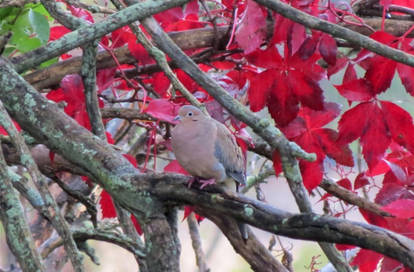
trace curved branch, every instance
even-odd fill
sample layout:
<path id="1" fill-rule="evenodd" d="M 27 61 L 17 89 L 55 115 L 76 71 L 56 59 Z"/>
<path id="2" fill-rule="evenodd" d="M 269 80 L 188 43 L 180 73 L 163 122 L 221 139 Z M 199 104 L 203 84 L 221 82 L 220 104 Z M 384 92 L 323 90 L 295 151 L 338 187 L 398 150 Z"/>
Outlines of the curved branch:
<path id="1" fill-rule="evenodd" d="M 258 3 L 269 8 L 285 17 L 310 28 L 322 31 L 331 35 L 334 37 L 344 39 L 352 43 L 362 47 L 380 55 L 404 64 L 414 67 L 414 56 L 397 49 L 392 48 L 363 35 L 339 25 L 328 22 L 307 14 L 284 3 L 278 0 L 253 0 Z"/>
<path id="2" fill-rule="evenodd" d="M 219 188 L 211 187 L 206 190 L 188 189 L 186 185 L 186 179 L 180 175 L 153 174 L 137 179 L 134 183 L 138 190 L 147 190 L 163 201 L 174 201 L 198 207 L 197 212 L 209 218 L 214 214 L 218 213 L 227 215 L 261 229 L 276 234 L 298 239 L 311 240 L 325 242 L 351 244 L 375 251 L 398 260 L 412 269 L 414 268 L 414 241 L 406 237 L 376 226 L 312 213 L 300 214 L 294 214 L 280 210 L 258 201 L 250 199 L 241 195 L 229 195 L 217 194 Z"/>
<path id="3" fill-rule="evenodd" d="M 222 215 L 217 215 L 210 213 L 208 218 L 215 223 L 221 230 L 233 246 L 234 250 L 242 256 L 250 265 L 253 271 L 260 272 L 289 272 L 277 259 L 273 257 L 269 250 L 261 243 L 257 239 L 253 233 L 249 230 L 249 239 L 245 241 L 241 238 L 236 221 L 226 217 Z"/>
<path id="4" fill-rule="evenodd" d="M 19 73 L 38 65 L 47 60 L 58 56 L 72 49 L 93 41 L 125 25 L 171 8 L 182 5 L 188 2 L 190 0 L 176 0 L 162 1 L 158 1 L 148 1 L 139 3 L 109 16 L 103 21 L 80 28 L 77 30 L 69 33 L 57 40 L 46 45 L 19 56 L 14 57 L 10 61 L 14 64 L 15 68 Z"/>

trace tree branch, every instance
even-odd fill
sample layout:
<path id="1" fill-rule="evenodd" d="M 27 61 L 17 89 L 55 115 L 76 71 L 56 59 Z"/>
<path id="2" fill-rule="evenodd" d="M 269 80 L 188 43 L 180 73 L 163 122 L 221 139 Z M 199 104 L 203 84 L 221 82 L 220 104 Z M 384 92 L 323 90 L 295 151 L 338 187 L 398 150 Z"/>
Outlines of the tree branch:
<path id="1" fill-rule="evenodd" d="M 206 257 L 202 248 L 201 240 L 199 231 L 197 219 L 195 217 L 194 213 L 192 213 L 187 217 L 187 221 L 189 229 L 190 236 L 192 241 L 192 245 L 195 255 L 196 259 L 196 263 L 199 269 L 199 272 L 209 272 L 210 270 L 208 267 L 206 260 Z"/>
<path id="2" fill-rule="evenodd" d="M 0 146 L 0 207 L 1 205 L 0 216 L 6 234 L 7 244 L 17 259 L 21 267 L 25 271 L 45 271 L 45 269 L 41 262 L 41 258 L 36 249 L 33 239 L 26 221 L 22 206 L 14 189 L 11 180 L 14 178 L 8 174 L 7 165 L 4 159 L 2 150 Z"/>
<path id="3" fill-rule="evenodd" d="M 209 219 L 211 220 L 220 228 L 232 245 L 235 251 L 241 255 L 244 259 L 248 261 L 253 271 L 258 272 L 286 272 L 288 271 L 277 259 L 273 257 L 270 251 L 259 242 L 254 234 L 249 230 L 249 237 L 245 242 L 242 238 L 239 233 L 238 228 L 236 221 L 226 217 L 227 216 L 210 214 Z"/>
<path id="4" fill-rule="evenodd" d="M 14 64 L 15 68 L 19 73 L 31 68 L 35 67 L 45 61 L 58 56 L 72 49 L 88 43 L 101 37 L 108 33 L 133 22 L 163 11 L 186 3 L 190 0 L 153 0 L 155 1 L 150 1 L 139 3 L 109 16 L 103 21 L 80 28 L 77 30 L 67 34 L 59 39 L 46 45 L 19 56 L 14 57 L 10 61 Z"/>
<path id="5" fill-rule="evenodd" d="M 50 66 L 33 72 L 24 76 L 26 80 L 38 89 L 41 89 L 57 85 L 64 76 L 68 74 L 80 74 L 82 57 L 73 57 L 69 59 L 61 61 Z M 214 39 L 214 34 L 213 29 L 203 28 L 183 31 L 171 32 L 168 34 L 177 44 L 182 50 L 210 47 Z M 113 50 L 113 54 L 120 64 L 131 64 L 136 63 L 135 58 L 131 55 L 127 46 L 125 46 Z M 102 51 L 97 54 L 96 60 L 97 62 L 97 70 L 101 69 L 113 67 L 117 65 L 110 53 L 106 51 Z M 151 73 L 159 70 L 158 65 L 148 65 L 139 70 L 145 73 Z M 227 27 L 218 27 L 218 33 L 219 37 L 215 38 L 219 40 L 223 39 L 227 31 Z M 170 64 L 174 67 L 173 63 Z"/>
<path id="6" fill-rule="evenodd" d="M 82 261 L 83 259 L 79 252 L 76 244 L 70 234 L 68 226 L 61 213 L 53 197 L 49 191 L 45 177 L 40 172 L 35 162 L 32 157 L 28 148 L 24 141 L 24 139 L 17 131 L 11 119 L 2 104 L 0 104 L 0 116 L 3 116 L 0 120 L 0 125 L 5 128 L 19 155 L 21 164 L 26 167 L 34 183 L 37 187 L 43 200 L 45 207 L 48 211 L 50 220 L 52 224 L 61 237 L 65 240 L 65 248 L 68 255 L 71 260 L 73 267 L 75 271 L 83 271 Z"/>
<path id="7" fill-rule="evenodd" d="M 388 217 L 393 216 L 387 212 L 382 210 L 380 205 L 377 204 L 360 197 L 354 193 L 336 184 L 331 181 L 324 179 L 319 186 L 329 193 L 343 200 L 348 203 L 359 207 L 366 210 L 374 213 L 378 215 Z"/>
<path id="8" fill-rule="evenodd" d="M 344 39 L 354 44 L 380 55 L 404 64 L 414 67 L 414 56 L 413 56 L 402 51 L 383 44 L 349 29 L 317 18 L 292 7 L 278 0 L 253 0 L 258 3 L 280 14 L 285 17 L 310 28 L 322 31 L 331 35 L 334 37 Z"/>

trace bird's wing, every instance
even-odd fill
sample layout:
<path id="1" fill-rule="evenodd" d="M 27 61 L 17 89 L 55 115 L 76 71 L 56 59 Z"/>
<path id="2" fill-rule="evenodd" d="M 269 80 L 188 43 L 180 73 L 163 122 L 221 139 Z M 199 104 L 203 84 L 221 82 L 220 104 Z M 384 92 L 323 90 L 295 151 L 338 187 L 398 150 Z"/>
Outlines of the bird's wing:
<path id="1" fill-rule="evenodd" d="M 240 148 L 237 144 L 235 138 L 227 128 L 226 126 L 221 123 L 217 121 L 213 120 L 216 124 L 217 128 L 217 135 L 215 145 L 215 155 L 218 160 L 224 167 L 226 171 L 226 174 L 232 178 L 237 182 L 244 185 L 246 184 L 245 169 L 245 162 L 244 157 Z"/>

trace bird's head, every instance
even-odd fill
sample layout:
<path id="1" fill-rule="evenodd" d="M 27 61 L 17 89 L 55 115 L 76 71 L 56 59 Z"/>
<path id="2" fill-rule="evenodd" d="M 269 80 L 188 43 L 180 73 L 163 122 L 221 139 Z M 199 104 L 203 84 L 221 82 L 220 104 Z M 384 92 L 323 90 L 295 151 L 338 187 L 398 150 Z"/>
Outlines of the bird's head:
<path id="1" fill-rule="evenodd" d="M 183 105 L 179 110 L 178 114 L 174 119 L 174 120 L 178 120 L 182 122 L 197 121 L 205 117 L 201 110 L 191 105 Z"/>

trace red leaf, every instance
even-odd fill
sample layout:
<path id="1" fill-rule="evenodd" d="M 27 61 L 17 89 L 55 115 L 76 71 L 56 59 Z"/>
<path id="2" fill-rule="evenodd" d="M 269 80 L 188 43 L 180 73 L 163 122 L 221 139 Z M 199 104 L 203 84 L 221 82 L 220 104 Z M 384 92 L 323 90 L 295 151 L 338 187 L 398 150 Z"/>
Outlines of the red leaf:
<path id="1" fill-rule="evenodd" d="M 401 199 L 414 199 L 412 192 L 405 186 L 400 184 L 394 183 L 384 183 L 377 195 L 375 199 L 375 202 L 381 205 L 386 205 L 396 200 Z"/>
<path id="2" fill-rule="evenodd" d="M 111 38 L 112 42 L 111 47 L 112 49 L 121 47 L 122 46 L 129 43 L 130 41 L 134 42 L 136 41 L 136 37 L 131 31 L 128 25 L 123 27 L 116 30 L 111 33 Z"/>
<path id="3" fill-rule="evenodd" d="M 396 179 L 402 183 L 407 183 L 407 175 L 405 171 L 397 164 L 391 162 L 385 159 L 382 160 L 389 166 L 389 167 L 392 173 L 395 177 Z"/>
<path id="4" fill-rule="evenodd" d="M 357 246 L 352 245 L 342 244 L 335 244 L 336 248 L 341 251 L 346 250 L 352 249 L 356 247 Z"/>
<path id="5" fill-rule="evenodd" d="M 380 1 L 380 5 L 382 5 L 386 11 L 389 7 L 389 6 L 392 2 L 392 0 L 380 0 L 379 3 Z"/>
<path id="6" fill-rule="evenodd" d="M 129 40 L 128 43 L 128 48 L 132 56 L 141 64 L 148 64 L 153 63 L 153 61 L 143 46 L 135 40 Z"/>
<path id="7" fill-rule="evenodd" d="M 50 28 L 50 31 L 49 42 L 52 41 L 56 40 L 60 38 L 71 31 L 67 28 L 63 26 L 54 26 Z"/>
<path id="8" fill-rule="evenodd" d="M 193 212 L 194 208 L 190 206 L 185 206 L 184 209 L 184 213 L 182 221 L 183 221 Z"/>
<path id="9" fill-rule="evenodd" d="M 277 176 L 283 172 L 282 166 L 281 163 L 280 156 L 277 150 L 276 149 L 273 153 L 272 157 L 273 165 L 275 172 L 276 176 Z"/>
<path id="10" fill-rule="evenodd" d="M 277 49 L 273 44 L 272 46 L 270 46 L 265 50 L 258 49 L 250 54 L 246 55 L 246 59 L 252 64 L 259 67 L 266 68 L 278 68 L 283 61 L 283 60 L 279 53 Z"/>
<path id="11" fill-rule="evenodd" d="M 289 95 L 283 99 L 283 105 L 280 98 L 276 96 L 276 98 L 271 92 L 267 103 L 268 109 L 272 117 L 279 126 L 285 126 L 296 117 L 299 110 L 299 106 L 295 97 L 291 95 Z M 285 89 L 281 88 L 278 94 L 280 95 L 284 95 Z M 280 87 L 287 82 L 279 81 L 277 86 Z"/>
<path id="12" fill-rule="evenodd" d="M 292 55 L 296 53 L 302 45 L 304 42 L 306 38 L 306 30 L 304 26 L 300 24 L 296 23 L 293 23 L 291 28 L 289 28 L 289 31 L 287 39 L 289 51 L 290 51 Z"/>
<path id="13" fill-rule="evenodd" d="M 82 80 L 80 76 L 76 74 L 67 75 L 62 79 L 60 84 L 60 88 L 51 92 L 47 96 L 47 98 L 57 102 L 63 101 L 67 102 L 67 106 L 65 108 L 65 112 L 70 116 L 75 119 L 78 123 L 88 129 L 91 128 L 87 112 L 86 111 L 86 106 L 85 102 L 83 89 L 84 89 Z"/>
<path id="14" fill-rule="evenodd" d="M 332 67 L 332 65 L 328 67 L 328 72 L 327 70 L 328 78 L 335 74 L 344 68 L 348 63 L 348 59 L 346 57 L 342 57 L 344 58 L 337 59 L 336 63 Z"/>
<path id="15" fill-rule="evenodd" d="M 414 96 L 414 68 L 410 66 L 404 64 L 398 63 L 397 65 L 397 69 L 398 73 L 403 85 L 408 93 L 413 96 Z"/>
<path id="16" fill-rule="evenodd" d="M 52 164 L 53 164 L 55 156 L 56 155 L 55 152 L 49 151 L 49 158 Z"/>
<path id="17" fill-rule="evenodd" d="M 386 32 L 382 31 L 377 31 L 370 35 L 370 39 L 371 38 L 382 43 L 390 45 L 391 44 L 398 39 L 394 36 Z"/>
<path id="18" fill-rule="evenodd" d="M 80 8 L 74 7 L 71 5 L 67 5 L 68 9 L 71 11 L 72 15 L 76 16 L 77 17 L 85 20 L 91 23 L 94 23 L 94 20 L 92 14 L 88 11 Z"/>
<path id="19" fill-rule="evenodd" d="M 0 135 L 8 135 L 7 131 L 3 128 L 5 127 L 0 126 Z M 21 129 L 18 123 L 13 120 L 12 119 L 13 124 L 17 130 L 18 131 L 19 131 L 20 133 Z"/>
<path id="20" fill-rule="evenodd" d="M 164 172 L 170 172 L 179 173 L 181 174 L 190 176 L 190 174 L 183 168 L 181 166 L 178 162 L 177 160 L 174 160 L 169 163 L 169 164 L 164 167 Z"/>
<path id="21" fill-rule="evenodd" d="M 300 161 L 300 167 L 303 179 L 303 181 L 304 185 L 309 192 L 310 192 L 319 185 L 321 181 L 323 176 L 321 163 L 317 161 L 315 162 Z"/>
<path id="22" fill-rule="evenodd" d="M 360 272 L 374 272 L 378 264 L 378 262 L 384 257 L 381 254 L 376 252 L 364 249 L 361 249 L 358 253 L 357 255 L 351 263 L 351 265 L 359 266 L 358 267 Z"/>
<path id="23" fill-rule="evenodd" d="M 408 199 L 399 199 L 381 208 L 384 210 L 396 216 L 397 217 L 402 218 L 409 219 L 414 217 L 414 200 Z"/>
<path id="24" fill-rule="evenodd" d="M 330 65 L 335 65 L 336 63 L 337 47 L 336 42 L 331 36 L 326 34 L 322 34 L 321 39 L 319 43 L 319 51 L 324 60 Z"/>
<path id="25" fill-rule="evenodd" d="M 295 70 L 291 70 L 288 75 L 288 81 L 290 89 L 297 95 L 299 101 L 305 105 L 315 110 L 323 110 L 323 101 L 322 90 L 319 85 L 314 82 L 308 78 L 306 74 L 300 71 Z"/>
<path id="26" fill-rule="evenodd" d="M 339 143 L 337 141 L 338 137 L 338 133 L 332 129 L 325 128 L 319 129 L 314 131 L 313 133 L 318 141 L 323 150 L 326 155 L 333 159 L 338 163 L 346 166 L 353 167 L 354 163 L 352 152 L 347 144 Z"/>
<path id="27" fill-rule="evenodd" d="M 294 139 L 310 131 L 309 130 L 308 123 L 306 123 L 307 119 L 299 116 L 298 116 L 285 127 L 282 128 L 284 135 L 289 139 Z M 306 108 L 302 108 L 302 110 L 304 109 Z"/>
<path id="28" fill-rule="evenodd" d="M 129 154 L 123 154 L 124 157 L 136 168 L 138 167 L 137 162 L 135 157 Z"/>
<path id="29" fill-rule="evenodd" d="M 338 104 L 329 102 L 330 103 L 324 103 L 323 110 L 314 110 L 303 107 L 301 110 L 300 116 L 301 116 L 307 120 L 309 128 L 320 128 L 326 125 L 332 121 L 337 117 L 339 116 L 340 112 L 340 108 Z"/>
<path id="30" fill-rule="evenodd" d="M 96 83 L 98 86 L 98 91 L 99 95 L 101 93 L 108 88 L 112 86 L 115 81 L 116 68 L 108 68 L 106 69 L 102 69 L 97 72 L 96 79 Z"/>
<path id="31" fill-rule="evenodd" d="M 153 81 L 152 86 L 155 91 L 163 98 L 169 98 L 170 94 L 166 92 L 170 86 L 170 82 L 169 80 L 163 72 L 160 72 L 153 75 Z"/>
<path id="32" fill-rule="evenodd" d="M 405 271 L 404 266 L 404 265 L 394 259 L 388 258 L 389 257 L 384 257 L 381 267 L 381 272 L 386 272 L 390 271 L 403 272 Z M 406 272 L 410 272 L 411 270 L 407 268 Z"/>
<path id="33" fill-rule="evenodd" d="M 349 63 L 345 71 L 344 77 L 343 79 L 343 83 L 344 83 L 355 80 L 357 79 L 357 75 L 353 64 L 351 63 Z"/>
<path id="34" fill-rule="evenodd" d="M 394 76 L 397 63 L 393 60 L 380 56 L 376 56 L 370 59 L 371 64 L 369 68 L 366 73 L 364 78 L 368 80 L 372 87 L 372 92 L 374 96 L 384 91 L 391 86 L 391 82 Z"/>
<path id="35" fill-rule="evenodd" d="M 143 232 L 139 223 L 135 217 L 135 216 L 131 214 L 130 219 L 131 217 L 131 221 L 132 221 L 135 228 L 138 234 L 141 235 L 143 234 Z"/>
<path id="36" fill-rule="evenodd" d="M 252 0 L 248 0 L 246 9 L 242 20 L 235 33 L 235 39 L 239 45 L 244 51 L 245 54 L 248 54 L 259 48 L 261 44 L 264 40 L 266 36 L 266 17 L 261 8 L 257 3 Z"/>
<path id="37" fill-rule="evenodd" d="M 365 173 L 359 173 L 354 182 L 354 189 L 356 190 L 366 185 L 370 184 L 367 177 L 366 178 Z"/>
<path id="38" fill-rule="evenodd" d="M 190 206 L 185 206 L 184 209 L 184 213 L 182 221 L 183 221 L 193 212 L 194 212 L 194 208 Z M 197 221 L 199 223 L 205 218 L 201 216 L 195 213 L 194 213 Z"/>
<path id="39" fill-rule="evenodd" d="M 281 42 L 283 42 L 287 40 L 288 34 L 292 32 L 292 27 L 295 23 L 289 19 L 288 19 L 284 17 L 279 14 L 278 13 L 275 17 L 275 25 L 274 29 L 273 38 L 271 42 L 271 44 L 277 44 Z"/>
<path id="40" fill-rule="evenodd" d="M 391 102 L 381 101 L 381 104 L 385 119 L 393 140 L 413 153 L 414 153 L 414 127 L 412 118 L 410 114 L 406 111 L 395 104 Z"/>
<path id="41" fill-rule="evenodd" d="M 171 123 L 175 123 L 174 119 L 178 113 L 179 106 L 165 99 L 154 99 L 148 104 L 147 108 L 145 108 L 144 112 L 147 113 L 157 119 Z"/>
<path id="42" fill-rule="evenodd" d="M 307 60 L 313 55 L 314 55 L 317 45 L 317 41 L 316 41 L 315 37 L 308 37 L 302 44 L 299 49 L 296 53 L 295 55 L 299 57 L 303 60 Z"/>
<path id="43" fill-rule="evenodd" d="M 337 143 L 338 134 L 336 131 L 326 128 L 320 128 L 322 127 L 337 117 L 340 112 L 338 105 L 334 103 L 325 103 L 325 109 L 322 111 L 317 111 L 304 107 L 300 111 L 296 119 L 290 122 L 287 126 L 282 129 L 287 138 L 294 141 L 307 151 L 316 153 L 321 163 L 326 154 L 342 165 L 353 166 L 353 162 L 352 153 L 346 143 Z"/>
<path id="44" fill-rule="evenodd" d="M 275 81 L 274 75 L 275 71 L 271 69 L 269 69 L 253 77 L 252 78 L 250 87 L 248 91 L 248 95 L 251 111 L 255 112 L 259 111 L 264 108 L 269 97 L 270 91 Z"/>
<path id="45" fill-rule="evenodd" d="M 388 134 L 387 128 L 382 111 L 375 102 L 364 102 L 345 112 L 342 116 L 339 122 L 339 137 L 338 142 L 351 142 L 360 137 L 361 144 L 363 148 L 362 152 L 366 161 L 370 169 L 374 167 L 379 162 L 390 143 L 390 137 Z"/>
<path id="46" fill-rule="evenodd" d="M 345 179 L 342 179 L 338 181 L 337 180 L 337 184 L 346 189 L 352 191 L 352 186 L 351 181 L 347 178 L 343 178 Z"/>
<path id="47" fill-rule="evenodd" d="M 371 88 L 367 83 L 365 79 L 356 79 L 354 80 L 345 82 L 341 85 L 335 85 L 339 93 L 349 101 L 358 101 L 363 102 L 368 101 L 373 98 L 372 91 L 371 93 Z"/>
<path id="48" fill-rule="evenodd" d="M 102 212 L 102 217 L 105 218 L 113 218 L 117 216 L 116 210 L 114 204 L 110 195 L 104 190 L 103 190 L 100 196 L 100 198 L 99 202 Z"/>

